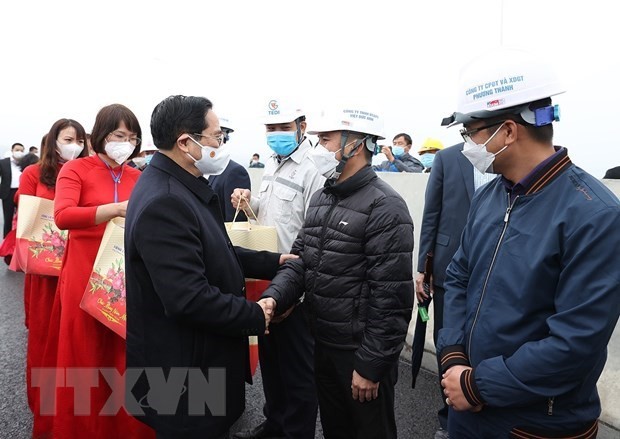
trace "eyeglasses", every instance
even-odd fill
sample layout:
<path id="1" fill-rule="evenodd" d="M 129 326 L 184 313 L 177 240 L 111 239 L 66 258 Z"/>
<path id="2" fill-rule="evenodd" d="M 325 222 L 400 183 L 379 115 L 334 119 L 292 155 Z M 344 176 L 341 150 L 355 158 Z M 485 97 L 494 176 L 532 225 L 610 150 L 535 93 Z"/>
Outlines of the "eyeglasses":
<path id="1" fill-rule="evenodd" d="M 193 133 L 193 135 L 201 137 L 211 138 L 216 139 L 216 140 L 218 143 L 218 147 L 222 145 L 224 141 L 225 137 L 226 136 L 222 133 L 216 136 L 212 135 L 205 135 L 197 133 Z"/>
<path id="2" fill-rule="evenodd" d="M 462 137 L 465 142 L 469 142 L 471 140 L 472 136 L 476 134 L 477 132 L 496 126 L 503 124 L 506 120 L 502 120 L 494 123 L 482 126 L 481 127 L 470 130 L 469 131 L 464 128 L 460 129 L 460 133 Z"/>
<path id="3" fill-rule="evenodd" d="M 137 137 L 131 137 L 122 132 L 118 131 L 115 131 L 109 134 L 112 136 L 113 140 L 119 142 L 128 142 L 132 144 L 133 146 L 137 146 L 141 143 L 141 139 Z"/>

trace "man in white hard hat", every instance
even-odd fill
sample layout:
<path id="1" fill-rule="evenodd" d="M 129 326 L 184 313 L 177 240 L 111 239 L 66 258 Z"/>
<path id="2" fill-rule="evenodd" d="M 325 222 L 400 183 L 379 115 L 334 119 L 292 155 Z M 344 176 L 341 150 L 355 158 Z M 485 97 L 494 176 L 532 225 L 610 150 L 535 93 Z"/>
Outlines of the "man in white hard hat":
<path id="1" fill-rule="evenodd" d="M 216 194 L 217 194 L 224 221 L 228 222 L 232 221 L 236 213 L 236 209 L 230 204 L 230 198 L 235 188 L 242 187 L 250 187 L 251 181 L 248 172 L 245 167 L 231 159 L 222 173 L 218 175 L 213 175 L 207 176 L 210 185 Z M 230 139 L 230 134 L 235 132 L 229 119 L 220 116 L 220 128 L 223 134 L 223 145 L 227 145 Z M 243 211 L 240 211 L 235 221 L 247 221 L 247 217 Z"/>
<path id="2" fill-rule="evenodd" d="M 459 248 L 446 271 L 444 325 L 436 347 L 441 360 L 446 401 L 451 407 L 447 421 L 450 438 L 508 437 L 531 438 L 568 437 L 595 438 L 601 409 L 596 384 L 606 362 L 606 348 L 620 313 L 620 266 L 616 257 L 620 242 L 620 204 L 617 198 L 596 179 L 573 164 L 565 148 L 553 145 L 553 122 L 559 120 L 559 109 L 550 98 L 565 91 L 552 70 L 544 61 L 527 52 L 504 48 L 486 53 L 469 64 L 461 74 L 457 112 L 445 120 L 443 124 L 463 124 L 464 154 L 478 170 L 501 175 L 475 193 Z"/>
<path id="3" fill-rule="evenodd" d="M 413 293 L 412 262 L 413 240 L 413 225 L 406 203 L 394 189 L 378 177 L 369 164 L 378 150 L 377 141 L 383 138 L 382 122 L 376 114 L 351 106 L 325 116 L 311 132 L 318 134 L 320 143 L 311 157 L 318 169 L 328 180 L 325 188 L 313 195 L 304 225 L 293 247 L 293 252 L 301 255 L 298 260 L 281 268 L 263 297 L 272 298 L 276 316 L 284 312 L 304 294 L 309 313 L 309 322 L 315 338 L 315 372 L 324 437 L 377 438 L 397 438 L 394 414 L 394 387 L 397 380 L 399 355 L 403 347 L 412 311 Z"/>
<path id="4" fill-rule="evenodd" d="M 314 147 L 305 135 L 306 119 L 304 111 L 290 101 L 273 99 L 265 103 L 263 121 L 265 125 L 267 143 L 275 154 L 267 160 L 259 192 L 252 194 L 248 188 L 237 188 L 230 199 L 235 208 L 240 201 L 244 207 L 245 200 L 250 200 L 250 204 L 261 225 L 275 226 L 278 239 L 278 249 L 287 249 L 285 253 L 289 252 L 305 218 L 312 194 L 323 186 L 325 179 L 307 157 Z M 304 439 L 314 439 L 318 405 L 313 370 L 313 340 L 304 318 L 304 303 L 293 308 L 289 317 L 280 323 L 272 322 L 269 336 L 259 337 L 259 356 L 266 403 L 264 409 L 266 420 L 255 428 L 237 433 L 235 438 L 250 439 L 273 437 L 282 437 Z"/>

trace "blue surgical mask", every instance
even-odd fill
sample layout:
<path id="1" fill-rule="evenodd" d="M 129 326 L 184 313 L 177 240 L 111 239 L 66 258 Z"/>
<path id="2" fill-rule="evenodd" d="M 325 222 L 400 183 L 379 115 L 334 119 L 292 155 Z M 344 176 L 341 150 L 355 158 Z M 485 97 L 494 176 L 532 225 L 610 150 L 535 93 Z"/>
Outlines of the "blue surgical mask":
<path id="1" fill-rule="evenodd" d="M 145 166 L 150 164 L 150 162 L 152 159 L 154 154 L 150 154 L 145 157 Z"/>
<path id="2" fill-rule="evenodd" d="M 277 155 L 282 156 L 287 156 L 294 152 L 298 145 L 296 134 L 294 131 L 290 132 L 286 131 L 276 131 L 272 132 L 269 132 L 266 134 L 267 142 L 269 146 Z"/>
<path id="3" fill-rule="evenodd" d="M 420 160 L 424 167 L 427 168 L 431 168 L 436 154 L 426 153 L 420 156 Z"/>
<path id="4" fill-rule="evenodd" d="M 392 149 L 392 154 L 397 157 L 401 157 L 405 152 L 403 147 L 397 146 L 393 146 Z"/>

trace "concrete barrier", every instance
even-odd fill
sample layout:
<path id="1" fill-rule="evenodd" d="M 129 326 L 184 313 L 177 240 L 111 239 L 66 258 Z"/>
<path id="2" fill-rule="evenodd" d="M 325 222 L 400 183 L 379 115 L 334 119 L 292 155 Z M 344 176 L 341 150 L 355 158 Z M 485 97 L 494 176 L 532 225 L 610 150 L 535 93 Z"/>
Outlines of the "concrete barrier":
<path id="1" fill-rule="evenodd" d="M 617 326 L 608 347 L 608 358 L 605 369 L 599 380 L 598 388 L 602 404 L 602 411 L 601 420 L 616 430 L 620 430 L 620 407 L 617 403 L 618 398 L 613 396 L 620 394 L 620 331 Z M 378 175 L 398 191 L 407 203 L 409 210 L 414 222 L 414 228 L 416 247 L 414 253 L 414 271 L 417 266 L 417 255 L 420 230 L 424 206 L 424 196 L 429 174 L 387 173 L 379 173 Z M 430 310 L 431 320 L 427 326 L 426 343 L 422 367 L 437 373 L 437 368 L 435 356 L 435 349 L 432 339 L 432 310 Z M 401 354 L 404 359 L 411 360 L 411 345 L 415 322 L 415 315 L 410 325 L 405 348 Z M 253 189 L 257 189 L 260 185 L 263 169 L 249 169 Z M 605 185 L 620 198 L 620 180 L 601 180 Z"/>

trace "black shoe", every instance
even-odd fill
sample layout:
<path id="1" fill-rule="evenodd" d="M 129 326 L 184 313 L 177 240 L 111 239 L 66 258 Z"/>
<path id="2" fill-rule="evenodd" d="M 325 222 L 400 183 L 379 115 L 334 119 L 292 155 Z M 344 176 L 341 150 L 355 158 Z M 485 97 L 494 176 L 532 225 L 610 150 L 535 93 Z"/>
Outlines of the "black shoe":
<path id="1" fill-rule="evenodd" d="M 269 427 L 265 421 L 257 426 L 251 429 L 241 431 L 233 434 L 233 438 L 238 439 L 283 439 L 284 437 L 282 432 Z"/>

